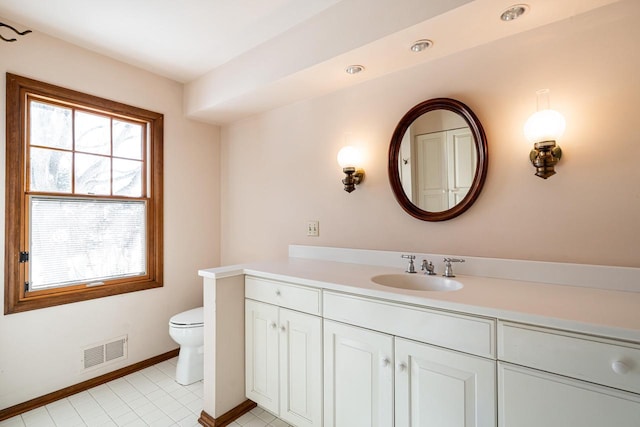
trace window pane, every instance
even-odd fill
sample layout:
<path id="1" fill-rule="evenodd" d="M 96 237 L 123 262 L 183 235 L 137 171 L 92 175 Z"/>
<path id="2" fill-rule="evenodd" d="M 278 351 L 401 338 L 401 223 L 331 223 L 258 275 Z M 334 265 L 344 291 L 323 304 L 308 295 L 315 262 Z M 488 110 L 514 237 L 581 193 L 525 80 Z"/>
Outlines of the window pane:
<path id="1" fill-rule="evenodd" d="M 75 159 L 75 193 L 80 194 L 110 195 L 110 158 L 106 157 L 81 154 L 76 154 Z"/>
<path id="2" fill-rule="evenodd" d="M 117 157 L 122 157 L 131 159 L 142 160 L 142 132 L 143 130 L 142 125 L 128 122 L 120 121 L 113 119 L 113 155 Z"/>
<path id="3" fill-rule="evenodd" d="M 30 147 L 30 191 L 51 192 L 71 192 L 71 172 L 72 156 L 71 152 Z"/>
<path id="4" fill-rule="evenodd" d="M 113 159 L 113 194 L 116 195 L 134 197 L 138 197 L 142 196 L 142 162 L 138 161 L 117 159 Z"/>
<path id="5" fill-rule="evenodd" d="M 30 115 L 29 119 L 30 127 L 30 144 L 34 145 L 59 148 L 68 149 L 72 149 L 72 132 L 71 109 L 34 101 L 30 101 Z"/>
<path id="6" fill-rule="evenodd" d="M 110 118 L 84 112 L 76 111 L 75 118 L 75 150 L 89 153 L 110 155 L 111 151 Z"/>
<path id="7" fill-rule="evenodd" d="M 107 279 L 142 275 L 146 274 L 145 251 L 146 232 L 145 228 L 146 208 L 145 202 L 135 201 L 96 201 L 60 198 L 30 197 L 31 214 L 30 229 L 30 289 L 35 290 L 78 283 L 94 282 Z"/>

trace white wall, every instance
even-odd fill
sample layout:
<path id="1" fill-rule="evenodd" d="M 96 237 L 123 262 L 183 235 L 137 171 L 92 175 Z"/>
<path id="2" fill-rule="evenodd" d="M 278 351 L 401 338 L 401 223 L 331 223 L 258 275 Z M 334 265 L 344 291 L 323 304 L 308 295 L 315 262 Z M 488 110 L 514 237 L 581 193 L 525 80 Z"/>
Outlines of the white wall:
<path id="1" fill-rule="evenodd" d="M 177 348 L 168 334 L 168 320 L 175 313 L 202 305 L 202 281 L 197 275 L 197 269 L 215 266 L 219 264 L 219 128 L 185 119 L 182 108 L 182 85 L 35 32 L 14 43 L 0 42 L 0 143 L 0 215 L 4 215 L 5 123 L 5 71 L 118 101 L 164 114 L 164 202 L 164 288 L 150 290 L 10 315 L 0 316 L 0 409 L 22 402 Z M 88 345 L 126 334 L 129 338 L 129 358 L 124 362 L 85 373 L 81 372 L 81 349 Z"/>
<path id="2" fill-rule="evenodd" d="M 638 125 L 640 98 L 640 51 L 636 43 L 640 38 L 640 1 L 625 1 L 579 16 L 387 76 L 319 98 L 303 101 L 223 127 L 222 246 L 223 264 L 285 256 L 288 243 L 451 254 L 640 267 L 640 181 Z M 419 102 L 436 97 L 453 97 L 467 104 L 481 120 L 488 138 L 489 168 L 484 190 L 474 205 L 460 217 L 441 223 L 423 222 L 408 216 L 395 201 L 387 179 L 387 150 L 393 130 L 404 113 Z M 523 124 L 536 107 L 535 91 L 544 88 L 551 89 L 551 106 L 566 115 L 567 131 L 559 143 L 565 152 L 554 176 L 546 180 L 535 177 L 528 155 L 531 148 L 522 133 Z M 342 190 L 342 173 L 334 159 L 348 131 L 366 139 L 365 182 L 349 195 Z M 320 220 L 320 237 L 306 237 L 306 220 Z"/>

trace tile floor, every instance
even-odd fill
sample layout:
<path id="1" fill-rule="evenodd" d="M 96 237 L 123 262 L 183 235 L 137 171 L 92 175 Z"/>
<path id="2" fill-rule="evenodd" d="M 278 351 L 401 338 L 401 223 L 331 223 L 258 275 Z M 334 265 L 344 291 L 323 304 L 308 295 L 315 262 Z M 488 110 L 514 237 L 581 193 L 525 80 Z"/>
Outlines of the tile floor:
<path id="1" fill-rule="evenodd" d="M 175 382 L 175 366 L 178 358 L 174 358 L 129 375 L 1 422 L 0 427 L 69 427 L 118 426 L 136 427 L 141 426 L 164 427 L 201 427 L 197 421 L 202 410 L 203 384 L 199 382 L 188 386 L 182 386 Z M 285 423 L 261 408 L 254 408 L 251 412 L 244 415 L 229 427 L 290 427 Z"/>

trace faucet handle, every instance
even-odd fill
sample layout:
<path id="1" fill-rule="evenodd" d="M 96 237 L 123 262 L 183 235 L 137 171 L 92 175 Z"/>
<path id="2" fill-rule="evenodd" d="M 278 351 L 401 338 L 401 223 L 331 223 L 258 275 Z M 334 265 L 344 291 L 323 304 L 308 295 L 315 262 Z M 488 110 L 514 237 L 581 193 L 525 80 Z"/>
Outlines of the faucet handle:
<path id="1" fill-rule="evenodd" d="M 455 277 L 452 267 L 451 263 L 461 263 L 466 261 L 464 259 L 450 258 L 444 258 L 445 265 L 445 269 L 443 275 L 443 276 L 448 277 Z"/>
<path id="2" fill-rule="evenodd" d="M 405 271 L 408 273 L 416 273 L 415 267 L 414 264 L 415 255 L 403 255 L 405 254 L 401 255 L 402 258 L 409 259 L 409 265 L 407 270 Z"/>

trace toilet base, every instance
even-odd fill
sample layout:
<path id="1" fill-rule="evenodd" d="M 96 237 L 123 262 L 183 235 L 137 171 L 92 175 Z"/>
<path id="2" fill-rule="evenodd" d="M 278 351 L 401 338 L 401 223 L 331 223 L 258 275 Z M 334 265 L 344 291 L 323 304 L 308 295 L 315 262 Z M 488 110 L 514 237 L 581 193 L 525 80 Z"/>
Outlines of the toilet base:
<path id="1" fill-rule="evenodd" d="M 181 346 L 179 353 L 175 378 L 176 382 L 182 385 L 188 385 L 203 380 L 204 374 L 204 347 L 189 347 Z"/>

